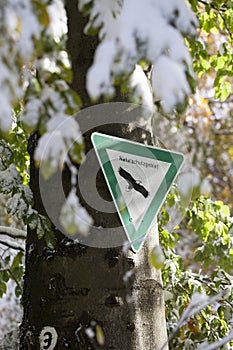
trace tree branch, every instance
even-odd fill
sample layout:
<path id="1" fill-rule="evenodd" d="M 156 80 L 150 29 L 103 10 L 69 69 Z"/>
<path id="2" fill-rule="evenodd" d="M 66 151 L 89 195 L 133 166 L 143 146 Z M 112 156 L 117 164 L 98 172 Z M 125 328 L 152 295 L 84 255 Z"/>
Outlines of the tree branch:
<path id="1" fill-rule="evenodd" d="M 215 131 L 215 135 L 233 135 L 233 130 L 218 130 L 220 131 Z"/>
<path id="2" fill-rule="evenodd" d="M 24 252 L 24 249 L 20 243 L 16 243 L 12 241 L 8 240 L 0 240 L 0 244 L 1 244 L 7 247 L 12 249 L 17 250 Z"/>
<path id="3" fill-rule="evenodd" d="M 25 239 L 26 239 L 27 232 L 26 231 L 11 227 L 5 226 L 0 226 L 0 235 L 6 235 L 12 238 Z"/>
<path id="4" fill-rule="evenodd" d="M 208 2 L 204 0 L 198 0 L 198 2 L 206 6 L 210 6 L 213 10 L 217 11 L 221 17 L 225 25 L 226 30 L 231 39 L 233 38 L 231 31 L 227 23 L 225 17 L 224 19 L 223 13 L 227 11 L 227 7 L 220 7 L 214 6 L 216 5 L 210 2 Z"/>
<path id="5" fill-rule="evenodd" d="M 214 5 L 213 3 L 205 1 L 206 0 L 198 0 L 198 2 L 204 4 L 205 6 L 209 6 L 213 9 L 217 11 L 220 11 L 225 12 L 227 9 L 224 7 L 219 7 L 219 8 Z"/>

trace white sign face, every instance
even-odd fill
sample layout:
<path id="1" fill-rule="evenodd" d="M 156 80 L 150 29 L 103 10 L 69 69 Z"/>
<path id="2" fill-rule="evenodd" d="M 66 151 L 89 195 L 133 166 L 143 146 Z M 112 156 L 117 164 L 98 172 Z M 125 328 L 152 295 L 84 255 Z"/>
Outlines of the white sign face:
<path id="1" fill-rule="evenodd" d="M 152 160 L 148 164 L 148 158 L 131 155 L 122 155 L 122 152 L 106 149 L 107 153 L 111 162 L 112 167 L 117 180 L 117 184 L 120 190 L 118 195 L 122 194 L 123 200 L 130 214 L 130 220 L 137 231 L 153 199 L 154 195 L 158 190 L 171 164 L 162 161 Z"/>
<path id="2" fill-rule="evenodd" d="M 171 186 L 182 164 L 184 159 L 182 154 L 169 151 L 164 149 L 156 148 L 135 142 L 99 133 L 92 133 L 92 141 L 99 161 L 124 229 L 134 251 L 138 251 L 149 230 L 153 224 L 155 218 L 164 201 Z"/>

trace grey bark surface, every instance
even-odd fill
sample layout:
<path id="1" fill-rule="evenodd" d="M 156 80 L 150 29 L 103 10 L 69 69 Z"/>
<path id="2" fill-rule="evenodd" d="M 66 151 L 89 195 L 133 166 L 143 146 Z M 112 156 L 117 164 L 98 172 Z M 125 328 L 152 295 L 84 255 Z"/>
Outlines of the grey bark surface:
<path id="1" fill-rule="evenodd" d="M 39 342 L 39 335 L 44 326 L 54 327 L 58 335 L 58 339 L 55 349 L 88 350 L 96 349 L 117 350 L 159 350 L 166 340 L 166 332 L 164 302 L 160 271 L 151 268 L 148 262 L 149 251 L 158 243 L 157 226 L 152 230 L 142 249 L 136 254 L 121 247 L 103 248 L 90 247 L 70 240 L 61 233 L 54 227 L 56 233 L 57 241 L 55 248 L 51 250 L 45 245 L 44 240 L 38 240 L 34 232 L 29 229 L 26 246 L 26 268 L 23 300 L 24 314 L 21 329 L 20 350 L 41 349 Z M 77 10 L 77 0 L 68 0 L 67 5 L 67 10 L 69 21 L 69 41 L 68 46 L 72 60 L 74 75 L 73 86 L 82 98 L 85 108 L 91 104 L 85 89 L 85 80 L 86 72 L 92 61 L 94 52 L 97 42 L 97 38 L 87 38 L 83 33 L 85 21 Z M 133 124 L 124 124 L 119 114 L 115 124 L 102 123 L 103 125 L 85 133 L 86 153 L 92 148 L 90 137 L 91 132 L 97 130 L 107 134 L 121 137 L 144 143 L 151 143 L 151 135 Z M 31 158 L 31 187 L 34 193 L 35 207 L 41 214 L 47 215 L 41 197 L 39 182 L 39 172 L 33 162 L 33 153 L 38 140 L 38 135 L 34 134 L 29 141 L 29 150 Z M 81 198 L 82 202 L 95 220 L 95 226 L 110 227 L 116 227 L 120 235 L 124 235 L 117 213 L 107 214 L 94 210 Z M 96 185 L 102 198 L 110 201 L 110 195 L 101 171 L 98 175 Z M 69 194 L 70 184 L 70 176 L 68 171 L 64 171 L 63 178 L 63 189 L 65 194 Z M 51 203 L 58 215 L 62 203 L 58 196 L 55 203 Z M 56 175 L 49 180 L 50 191 L 56 191 Z M 91 122 L 88 112 L 85 118 L 79 120 L 82 129 L 86 127 L 85 123 Z M 88 182 L 93 180 L 87 173 L 85 187 L 91 188 Z M 99 334 L 99 329 L 104 333 L 104 344 Z M 96 118 L 102 118 L 100 113 Z M 51 348 L 44 346 L 45 350 Z M 126 279 L 127 274 L 131 276 Z"/>

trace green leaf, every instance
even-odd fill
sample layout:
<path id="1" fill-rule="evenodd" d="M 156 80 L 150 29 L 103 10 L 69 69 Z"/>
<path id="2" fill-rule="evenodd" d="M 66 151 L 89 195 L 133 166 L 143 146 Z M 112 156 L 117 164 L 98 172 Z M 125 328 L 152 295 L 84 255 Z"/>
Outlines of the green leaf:
<path id="1" fill-rule="evenodd" d="M 48 232 L 46 232 L 44 236 L 47 247 L 51 249 L 52 250 L 54 249 L 56 245 L 56 240 L 57 242 L 55 234 L 52 230 Z"/>
<path id="2" fill-rule="evenodd" d="M 6 293 L 7 289 L 6 283 L 5 283 L 0 280 L 0 298 L 2 298 L 2 296 Z"/>

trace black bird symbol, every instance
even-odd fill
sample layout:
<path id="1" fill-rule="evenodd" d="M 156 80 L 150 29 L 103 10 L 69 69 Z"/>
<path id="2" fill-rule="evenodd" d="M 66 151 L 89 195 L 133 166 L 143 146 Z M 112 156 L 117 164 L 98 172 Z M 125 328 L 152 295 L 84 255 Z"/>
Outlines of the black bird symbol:
<path id="1" fill-rule="evenodd" d="M 120 167 L 118 171 L 119 171 L 120 176 L 121 176 L 127 181 L 129 185 L 129 189 L 133 189 L 132 188 L 140 193 L 146 198 L 148 197 L 149 193 L 146 188 L 141 185 L 140 181 L 134 179 L 130 173 L 125 170 L 121 167 Z"/>

